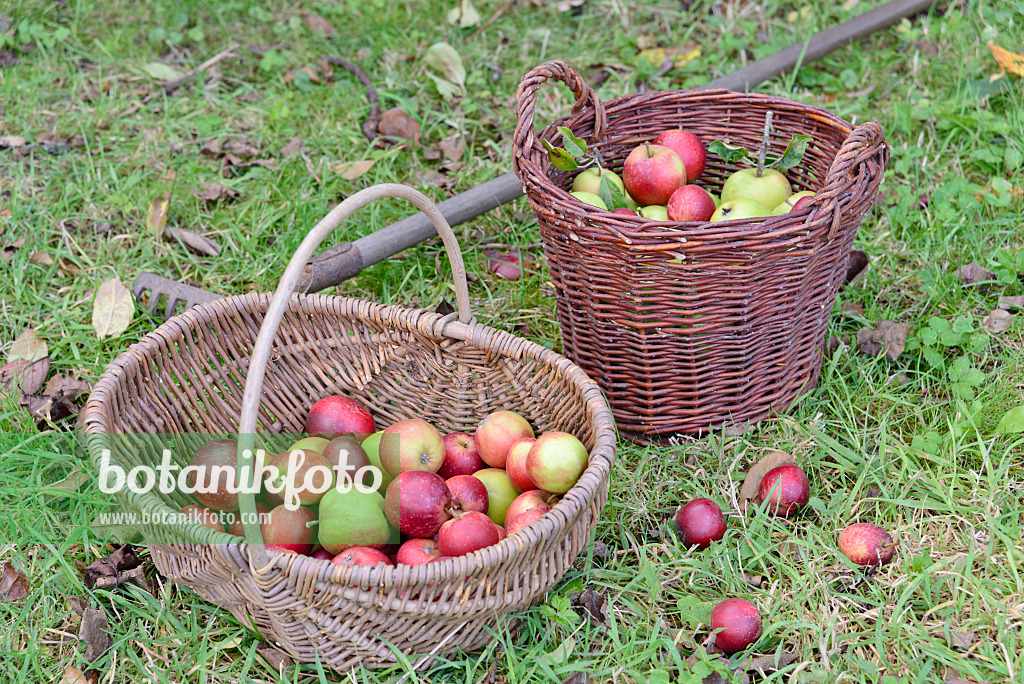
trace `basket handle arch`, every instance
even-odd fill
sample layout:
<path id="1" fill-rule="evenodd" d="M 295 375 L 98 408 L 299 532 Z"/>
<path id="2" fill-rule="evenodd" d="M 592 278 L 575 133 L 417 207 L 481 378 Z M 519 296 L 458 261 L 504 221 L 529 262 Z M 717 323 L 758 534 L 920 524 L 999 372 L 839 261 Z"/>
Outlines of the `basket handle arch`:
<path id="1" fill-rule="evenodd" d="M 239 489 L 239 503 L 246 543 L 250 546 L 251 558 L 264 567 L 269 562 L 257 517 L 254 489 L 255 472 L 253 467 L 257 414 L 270 353 L 286 309 L 299 284 L 306 263 L 314 251 L 330 233 L 357 210 L 378 199 L 395 198 L 408 200 L 429 218 L 443 241 L 452 269 L 455 282 L 458 322 L 469 325 L 472 319 L 465 266 L 457 239 L 444 216 L 427 196 L 412 188 L 401 184 L 379 184 L 357 192 L 339 204 L 308 232 L 289 262 L 269 305 L 258 334 L 246 377 L 238 429 L 237 471 L 241 482 L 248 486 Z"/>
<path id="2" fill-rule="evenodd" d="M 825 215 L 831 215 L 831 225 L 828 235 L 829 240 L 833 239 L 840 229 L 843 208 L 840 198 L 848 190 L 860 167 L 874 158 L 879 158 L 881 162 L 880 167 L 883 172 L 887 164 L 889 152 L 882 127 L 877 122 L 866 122 L 855 127 L 847 137 L 828 169 L 822 189 L 816 193 L 813 204 L 819 206 Z M 875 187 L 882 182 L 881 171 L 874 182 Z"/>
<path id="3" fill-rule="evenodd" d="M 589 104 L 593 106 L 595 115 L 594 131 L 589 142 L 597 143 L 604 138 L 608 124 L 605 108 L 593 89 L 586 82 L 580 74 L 563 61 L 552 60 L 535 67 L 524 76 L 517 89 L 516 98 L 517 102 L 516 125 L 513 142 L 513 169 L 517 176 L 521 178 L 520 161 L 526 150 L 542 150 L 534 129 L 534 125 L 537 100 L 537 90 L 549 80 L 559 80 L 574 92 L 575 100 L 571 113 L 575 114 L 581 111 Z"/>

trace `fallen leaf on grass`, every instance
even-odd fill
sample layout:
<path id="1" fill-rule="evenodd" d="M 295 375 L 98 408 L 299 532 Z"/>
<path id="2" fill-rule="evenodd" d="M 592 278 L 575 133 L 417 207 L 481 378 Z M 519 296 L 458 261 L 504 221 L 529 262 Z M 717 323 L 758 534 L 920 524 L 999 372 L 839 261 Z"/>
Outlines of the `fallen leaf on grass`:
<path id="1" fill-rule="evenodd" d="M 27 147 L 27 141 L 24 137 L 11 135 L 13 136 L 0 136 L 0 148 L 12 148 Z"/>
<path id="2" fill-rule="evenodd" d="M 959 277 L 962 285 L 967 286 L 972 286 L 983 281 L 995 280 L 995 274 L 991 271 L 974 263 L 970 263 L 960 267 L 959 272 Z"/>
<path id="3" fill-rule="evenodd" d="M 0 258 L 4 263 L 11 259 L 18 249 L 19 249 L 23 246 L 25 241 L 24 238 L 20 238 L 12 243 L 6 244 L 0 251 Z"/>
<path id="4" fill-rule="evenodd" d="M 1020 296 L 1001 296 L 998 300 L 998 307 L 1001 309 L 1024 309 L 1024 295 Z"/>
<path id="5" fill-rule="evenodd" d="M 199 188 L 196 193 L 197 197 L 205 202 L 214 203 L 226 199 L 233 200 L 238 198 L 239 194 L 236 190 L 219 183 L 201 183 Z"/>
<path id="6" fill-rule="evenodd" d="M 0 573 L 0 602 L 10 602 L 19 601 L 25 598 L 28 594 L 30 589 L 28 579 L 25 574 L 16 568 L 10 562 L 5 562 Z"/>
<path id="7" fill-rule="evenodd" d="M 454 96 L 465 94 L 465 84 L 466 72 L 461 57 L 457 51 L 447 43 L 439 42 L 428 48 L 425 57 L 426 66 L 438 73 L 427 74 L 433 80 L 438 91 L 444 100 L 451 100 Z"/>
<path id="8" fill-rule="evenodd" d="M 851 316 L 864 317 L 865 313 L 862 305 L 857 302 L 851 302 L 843 301 L 840 306 L 840 313 L 847 316 Z"/>
<path id="9" fill-rule="evenodd" d="M 222 154 L 221 144 L 219 140 L 215 139 L 212 139 L 203 144 L 200 150 L 200 153 L 205 155 L 217 157 Z"/>
<path id="10" fill-rule="evenodd" d="M 850 346 L 850 341 L 846 338 L 842 336 L 829 336 L 825 349 L 825 354 L 827 358 L 831 358 L 842 346 Z"/>
<path id="11" fill-rule="evenodd" d="M 246 158 L 257 157 L 260 153 L 259 147 L 253 142 L 247 139 L 236 139 L 228 142 L 225 146 L 226 151 L 239 157 Z"/>
<path id="12" fill-rule="evenodd" d="M 462 28 L 468 28 L 479 25 L 481 21 L 481 16 L 469 0 L 459 0 L 458 4 L 448 12 L 446 18 L 449 24 L 456 25 Z"/>
<path id="13" fill-rule="evenodd" d="M 7 360 L 12 361 L 19 359 L 23 359 L 31 363 L 35 362 L 48 356 L 48 348 L 45 342 L 37 337 L 35 330 L 31 328 L 26 328 L 14 341 L 8 353 Z"/>
<path id="14" fill-rule="evenodd" d="M 154 237 L 162 234 L 166 225 L 171 192 L 169 191 L 154 198 L 151 202 L 148 209 L 146 217 L 146 225 L 149 232 Z"/>
<path id="15" fill-rule="evenodd" d="M 50 378 L 42 393 L 46 395 L 60 395 L 68 397 L 73 400 L 77 398 L 82 394 L 88 394 L 91 390 L 91 385 L 88 381 L 65 374 L 59 373 Z"/>
<path id="16" fill-rule="evenodd" d="M 783 465 L 795 464 L 797 459 L 791 454 L 780 451 L 772 451 L 757 461 L 746 473 L 739 495 L 741 510 L 745 511 L 750 501 L 757 498 L 761 481 L 770 470 Z"/>
<path id="17" fill-rule="evenodd" d="M 49 253 L 37 251 L 32 254 L 29 260 L 32 265 L 53 266 L 55 263 L 53 258 Z"/>
<path id="18" fill-rule="evenodd" d="M 434 311 L 442 316 L 451 314 L 455 313 L 455 309 L 450 302 L 449 302 L 444 298 L 442 298 L 438 305 L 435 307 Z"/>
<path id="19" fill-rule="evenodd" d="M 130 544 L 125 544 L 106 557 L 96 560 L 83 570 L 83 579 L 86 587 L 91 590 L 95 588 L 113 588 L 131 580 L 144 581 L 144 567 L 135 550 Z"/>
<path id="20" fill-rule="evenodd" d="M 309 29 L 317 33 L 327 36 L 333 36 L 337 33 L 332 25 L 323 17 L 316 13 L 307 11 L 302 13 L 303 20 Z"/>
<path id="21" fill-rule="evenodd" d="M 84 473 L 81 466 L 77 466 L 65 478 L 58 482 L 44 487 L 40 490 L 45 500 L 64 496 L 77 492 L 79 488 L 90 480 L 89 474 Z"/>
<path id="22" fill-rule="evenodd" d="M 180 71 L 171 66 L 161 62 L 151 62 L 143 66 L 143 70 L 154 79 L 166 81 L 172 81 L 180 79 L 183 75 Z"/>
<path id="23" fill-rule="evenodd" d="M 50 368 L 50 359 L 46 357 L 33 362 L 22 359 L 16 359 L 0 367 L 0 388 L 12 393 L 16 396 L 19 391 L 28 395 L 34 394 L 41 389 Z"/>
<path id="24" fill-rule="evenodd" d="M 257 653 L 275 670 L 280 673 L 294 665 L 294 660 L 286 653 L 278 649 L 267 643 L 262 643 L 257 646 Z"/>
<path id="25" fill-rule="evenodd" d="M 997 426 L 997 434 L 1011 434 L 1020 432 L 1024 432 L 1024 406 L 1018 406 L 1006 412 L 1002 417 Z"/>
<path id="26" fill-rule="evenodd" d="M 577 671 L 567 676 L 562 682 L 562 684 L 590 684 L 591 681 L 587 672 Z"/>
<path id="27" fill-rule="evenodd" d="M 441 141 L 438 146 L 445 158 L 452 161 L 458 161 L 464 155 L 465 149 L 465 143 L 462 135 L 455 135 Z"/>
<path id="28" fill-rule="evenodd" d="M 414 183 L 405 183 L 414 187 L 431 186 L 435 186 L 441 189 L 449 189 L 454 185 L 455 179 L 436 171 L 417 171 L 414 175 Z"/>
<path id="29" fill-rule="evenodd" d="M 993 40 L 986 43 L 1000 67 L 1004 72 L 1008 72 L 1020 76 L 1024 76 L 1024 56 L 1017 54 L 1011 52 L 994 44 Z"/>
<path id="30" fill-rule="evenodd" d="M 92 325 L 97 335 L 100 340 L 119 335 L 127 329 L 133 318 L 135 308 L 131 293 L 116 276 L 99 285 L 96 293 L 93 306 Z"/>
<path id="31" fill-rule="evenodd" d="M 976 639 L 976 634 L 972 631 L 953 631 L 951 634 L 951 646 L 959 650 L 968 650 L 974 643 Z"/>
<path id="32" fill-rule="evenodd" d="M 998 334 L 1006 331 L 1011 325 L 1013 317 L 1006 311 L 1002 309 L 997 309 L 990 312 L 983 322 L 983 327 L 993 333 Z"/>
<path id="33" fill-rule="evenodd" d="M 397 152 L 399 148 L 394 148 L 376 159 L 351 162 L 344 162 L 333 166 L 330 170 L 334 173 L 340 174 L 343 179 L 352 180 L 360 177 L 370 170 L 374 164 Z"/>
<path id="34" fill-rule="evenodd" d="M 299 72 L 303 72 L 307 75 L 309 82 L 319 84 L 322 82 L 319 76 L 313 68 L 309 66 L 300 66 L 298 67 L 294 67 L 287 72 L 284 78 L 285 83 L 291 83 Z"/>
<path id="35" fill-rule="evenodd" d="M 607 625 L 607 620 L 604 608 L 605 598 L 602 594 L 586 587 L 581 593 L 569 595 L 573 606 L 583 608 L 586 614 L 595 622 L 602 625 Z"/>
<path id="36" fill-rule="evenodd" d="M 420 140 L 420 124 L 407 114 L 398 106 L 383 113 L 378 124 L 378 131 L 381 135 L 386 137 L 407 139 L 418 145 Z"/>
<path id="37" fill-rule="evenodd" d="M 288 141 L 285 145 L 280 148 L 278 152 L 282 157 L 287 158 L 300 153 L 303 149 L 303 144 L 301 138 L 297 136 L 295 136 Z"/>
<path id="38" fill-rule="evenodd" d="M 688 41 L 683 46 L 660 47 L 650 48 L 639 52 L 633 62 L 639 62 L 639 58 L 644 58 L 654 66 L 667 66 L 668 70 L 681 68 L 701 55 L 701 49 L 692 41 Z"/>
<path id="39" fill-rule="evenodd" d="M 755 671 L 761 673 L 762 675 L 779 670 L 791 664 L 797 660 L 797 655 L 784 650 L 777 657 L 774 655 L 769 655 L 750 657 L 743 661 L 738 669 L 742 671 Z"/>
<path id="40" fill-rule="evenodd" d="M 857 332 L 857 343 L 860 351 L 871 356 L 877 356 L 884 353 L 891 361 L 895 361 L 904 350 L 910 327 L 910 323 L 897 324 L 884 319 L 877 322 L 875 329 L 863 328 Z"/>
<path id="41" fill-rule="evenodd" d="M 108 620 L 105 612 L 100 609 L 89 607 L 84 612 L 78 634 L 79 638 L 85 645 L 83 656 L 84 660 L 91 663 L 101 658 L 114 643 L 108 632 Z"/>
<path id="42" fill-rule="evenodd" d="M 204 236 L 189 230 L 172 227 L 168 227 L 165 231 L 164 236 L 169 239 L 174 240 L 179 240 L 187 248 L 191 251 L 202 256 L 209 256 L 213 257 L 218 256 L 220 252 L 220 248 L 218 244 L 212 240 Z"/>
<path id="43" fill-rule="evenodd" d="M 936 44 L 924 41 L 915 41 L 913 44 L 915 48 L 923 54 L 929 57 L 937 57 L 940 53 L 940 48 Z"/>
<path id="44" fill-rule="evenodd" d="M 65 257 L 60 257 L 58 260 L 58 267 L 61 273 L 65 276 L 72 277 L 80 275 L 85 271 L 76 263 L 70 259 Z"/>
<path id="45" fill-rule="evenodd" d="M 88 684 L 88 680 L 82 670 L 76 667 L 69 665 L 64 670 L 62 675 L 61 684 Z"/>
<path id="46" fill-rule="evenodd" d="M 861 250 L 851 250 L 844 281 L 844 285 L 851 283 L 869 264 L 869 260 L 865 252 Z"/>

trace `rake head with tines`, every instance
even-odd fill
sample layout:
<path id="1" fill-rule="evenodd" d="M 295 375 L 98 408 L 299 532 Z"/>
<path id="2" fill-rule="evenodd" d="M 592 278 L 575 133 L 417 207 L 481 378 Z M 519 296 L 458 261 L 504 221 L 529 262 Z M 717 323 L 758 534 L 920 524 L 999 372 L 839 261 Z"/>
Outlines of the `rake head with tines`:
<path id="1" fill-rule="evenodd" d="M 154 317 L 170 318 L 178 313 L 179 304 L 183 306 L 182 310 L 186 310 L 198 305 L 219 299 L 224 296 L 147 272 L 142 272 L 135 280 L 132 287 L 133 296 L 140 307 L 144 308 Z M 160 308 L 163 301 L 165 303 L 162 313 Z"/>

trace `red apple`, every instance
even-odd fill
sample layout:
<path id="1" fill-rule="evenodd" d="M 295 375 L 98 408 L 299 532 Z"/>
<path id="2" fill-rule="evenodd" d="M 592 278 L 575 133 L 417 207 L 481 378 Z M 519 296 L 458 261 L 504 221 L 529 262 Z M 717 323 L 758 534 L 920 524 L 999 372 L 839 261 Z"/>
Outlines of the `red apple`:
<path id="1" fill-rule="evenodd" d="M 505 525 L 508 526 L 511 520 L 525 512 L 532 510 L 538 510 L 545 512 L 551 510 L 552 506 L 559 501 L 558 497 L 552 494 L 537 489 L 533 489 L 520 494 L 509 506 L 504 519 Z"/>
<path id="2" fill-rule="evenodd" d="M 446 480 L 451 477 L 459 475 L 471 475 L 475 472 L 485 467 L 477 449 L 475 437 L 464 432 L 452 432 L 443 437 L 445 453 L 441 466 L 436 473 Z"/>
<path id="3" fill-rule="evenodd" d="M 438 539 L 439 548 L 442 554 L 448 556 L 461 556 L 497 543 L 500 539 L 495 524 L 483 513 L 474 511 L 466 513 L 444 523 L 440 529 Z"/>
<path id="4" fill-rule="evenodd" d="M 279 545 L 269 544 L 263 546 L 267 554 L 278 554 L 301 555 L 293 549 Z"/>
<path id="5" fill-rule="evenodd" d="M 504 410 L 500 410 L 492 413 L 484 419 L 476 429 L 475 438 L 480 457 L 489 466 L 495 468 L 504 468 L 508 451 L 514 443 L 522 439 L 535 437 L 534 432 L 527 420 L 515 412 Z"/>
<path id="6" fill-rule="evenodd" d="M 790 213 L 794 213 L 802 209 L 814 199 L 814 195 L 809 196 L 804 196 L 799 198 L 793 205 L 793 207 Z"/>
<path id="7" fill-rule="evenodd" d="M 443 461 L 445 454 L 445 447 L 442 436 L 433 426 L 421 419 L 408 419 L 392 425 L 385 429 L 380 442 L 379 453 L 382 466 L 392 475 L 415 470 L 436 473 Z"/>
<path id="8" fill-rule="evenodd" d="M 507 526 L 507 535 L 512 536 L 524 528 L 540 519 L 546 512 L 538 509 L 532 509 L 518 515 L 511 519 Z"/>
<path id="9" fill-rule="evenodd" d="M 353 547 L 343 551 L 332 558 L 331 563 L 341 565 L 348 567 L 359 566 L 376 566 L 382 563 L 386 565 L 393 565 L 388 556 L 381 551 L 367 547 Z"/>
<path id="10" fill-rule="evenodd" d="M 696 185 L 686 185 L 673 192 L 666 205 L 668 218 L 674 221 L 709 221 L 716 209 L 714 201 L 708 192 Z"/>
<path id="11" fill-rule="evenodd" d="M 344 478 L 344 484 L 351 484 L 355 482 L 356 473 L 361 469 L 372 465 L 365 450 L 357 439 L 350 435 L 343 435 L 333 439 L 327 443 L 322 452 L 323 457 L 328 461 L 335 472 L 336 476 Z M 363 480 L 372 479 L 367 477 L 364 470 Z"/>
<path id="12" fill-rule="evenodd" d="M 459 475 L 444 481 L 451 497 L 451 507 L 450 511 L 454 514 L 473 511 L 486 513 L 488 506 L 488 495 L 487 488 L 481 480 L 470 475 Z"/>
<path id="13" fill-rule="evenodd" d="M 839 536 L 838 544 L 839 550 L 855 564 L 863 566 L 881 566 L 892 560 L 897 545 L 887 531 L 880 526 L 868 523 L 858 523 L 849 526 L 842 530 Z"/>
<path id="14" fill-rule="evenodd" d="M 320 436 L 330 439 L 345 434 L 353 434 L 360 442 L 376 430 L 373 417 L 361 403 L 347 396 L 335 395 L 322 398 L 310 408 L 306 424 L 306 432 L 313 436 Z"/>
<path id="15" fill-rule="evenodd" d="M 530 479 L 538 488 L 551 493 L 564 494 L 575 485 L 587 466 L 589 457 L 586 447 L 574 436 L 565 432 L 554 431 L 542 434 L 532 446 L 526 460 L 526 469 Z"/>
<path id="16" fill-rule="evenodd" d="M 447 510 L 451 504 L 451 498 L 445 482 L 435 473 L 419 470 L 411 470 L 400 474 L 387 488 L 384 504 L 384 512 L 390 524 L 411 537 L 428 538 L 437 533 L 441 526 L 449 517 Z"/>
<path id="17" fill-rule="evenodd" d="M 682 542 L 686 547 L 697 546 L 702 549 L 707 548 L 714 541 L 722 539 L 726 530 L 726 525 L 723 514 L 719 506 L 712 500 L 705 498 L 700 498 L 691 501 L 679 509 L 675 517 L 676 524 L 682 538 Z"/>
<path id="18" fill-rule="evenodd" d="M 526 459 L 530 449 L 536 440 L 535 438 L 518 439 L 510 448 L 507 455 L 505 466 L 506 471 L 513 485 L 518 491 L 523 492 L 536 489 L 526 470 Z"/>
<path id="19" fill-rule="evenodd" d="M 657 205 L 664 205 L 676 189 L 686 184 L 687 180 L 686 170 L 680 157 L 670 148 L 659 145 L 644 144 L 634 149 L 626 158 L 623 168 L 623 180 L 628 193 L 640 206 Z"/>
<path id="20" fill-rule="evenodd" d="M 689 131 L 677 129 L 663 131 L 655 140 L 654 144 L 668 147 L 677 153 L 681 159 L 686 170 L 687 183 L 693 183 L 698 179 L 705 168 L 707 155 L 705 147 L 699 137 Z"/>
<path id="21" fill-rule="evenodd" d="M 238 494 L 227 491 L 228 485 L 236 485 L 237 443 L 229 439 L 217 439 L 204 444 L 196 450 L 189 465 L 196 470 L 189 470 L 186 476 L 186 484 L 192 488 L 196 499 L 207 508 L 218 511 L 238 511 Z"/>
<path id="22" fill-rule="evenodd" d="M 239 537 L 244 537 L 244 530 L 242 514 L 238 512 L 235 516 L 228 529 L 229 534 Z M 265 521 L 266 517 L 272 509 L 272 507 L 261 502 L 256 502 L 256 517 L 255 522 L 261 524 Z"/>
<path id="23" fill-rule="evenodd" d="M 309 508 L 301 507 L 295 510 L 290 510 L 283 504 L 271 510 L 261 525 L 261 533 L 266 544 L 280 546 L 291 549 L 300 554 L 305 555 L 309 554 L 312 550 L 317 538 L 317 528 L 308 524 L 316 520 L 316 516 Z"/>
<path id="24" fill-rule="evenodd" d="M 284 452 L 274 457 L 269 465 L 278 469 L 278 476 L 267 480 L 267 496 L 276 503 L 285 502 L 291 491 L 296 497 L 301 505 L 311 505 L 319 502 L 334 485 L 334 473 L 328 460 L 320 453 L 307 449 L 301 449 L 294 452 Z"/>
<path id="25" fill-rule="evenodd" d="M 618 208 L 614 209 L 610 213 L 625 215 L 638 216 L 637 212 L 631 209 L 623 207 Z"/>
<path id="26" fill-rule="evenodd" d="M 178 512 L 189 517 L 201 525 L 213 530 L 220 532 L 225 532 L 224 528 L 217 513 L 203 506 L 192 504 L 181 508 Z"/>
<path id="27" fill-rule="evenodd" d="M 713 607 L 711 614 L 711 630 L 722 630 L 715 635 L 715 643 L 721 650 L 730 655 L 746 648 L 758 640 L 761 634 L 761 618 L 757 607 L 743 599 L 734 598 L 725 600 Z"/>
<path id="28" fill-rule="evenodd" d="M 774 515 L 787 517 L 797 512 L 809 499 L 809 482 L 803 470 L 795 465 L 790 464 L 776 467 L 765 474 L 759 486 L 759 496 L 762 502 L 766 502 L 768 511 Z"/>
<path id="29" fill-rule="evenodd" d="M 507 533 L 506 528 L 500 525 L 494 525 L 498 531 L 499 535 L 499 541 L 506 539 Z"/>
<path id="30" fill-rule="evenodd" d="M 329 552 L 322 548 L 312 553 L 310 557 L 321 560 L 331 561 L 334 556 Z"/>
<path id="31" fill-rule="evenodd" d="M 402 544 L 398 551 L 396 558 L 397 563 L 408 565 L 418 565 L 430 562 L 438 558 L 442 555 L 439 549 L 437 541 L 430 539 L 421 539 L 416 538 L 408 540 Z"/>

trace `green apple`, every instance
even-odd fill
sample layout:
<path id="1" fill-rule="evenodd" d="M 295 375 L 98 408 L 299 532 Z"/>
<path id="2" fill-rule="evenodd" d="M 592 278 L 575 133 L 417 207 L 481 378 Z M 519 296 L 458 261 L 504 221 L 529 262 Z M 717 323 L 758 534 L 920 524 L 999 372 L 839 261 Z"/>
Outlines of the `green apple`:
<path id="1" fill-rule="evenodd" d="M 301 439 L 288 448 L 288 452 L 299 449 L 308 449 L 322 454 L 330 440 L 322 437 L 306 437 L 308 438 Z"/>
<path id="2" fill-rule="evenodd" d="M 639 214 L 644 218 L 657 221 L 668 221 L 667 207 L 660 205 L 650 205 L 639 208 Z"/>
<path id="3" fill-rule="evenodd" d="M 367 546 L 373 548 L 379 548 L 390 543 L 393 537 L 392 529 L 384 513 L 384 498 L 377 492 L 364 493 L 353 487 L 344 491 L 332 487 L 320 501 L 319 512 L 318 541 L 329 553 L 336 554 L 345 549 L 356 546 Z"/>
<path id="4" fill-rule="evenodd" d="M 584 191 L 575 191 L 570 193 L 573 196 L 582 202 L 596 207 L 602 209 L 607 210 L 607 206 L 603 200 L 597 195 L 593 193 Z"/>
<path id="5" fill-rule="evenodd" d="M 714 193 L 708 192 L 714 202 L 716 209 L 721 205 L 721 200 L 718 195 Z"/>
<path id="6" fill-rule="evenodd" d="M 714 222 L 729 220 L 766 217 L 771 215 L 771 210 L 762 204 L 753 200 L 745 199 L 733 199 L 735 200 L 723 201 L 719 207 L 711 217 L 709 221 Z"/>
<path id="7" fill-rule="evenodd" d="M 382 430 L 369 435 L 363 442 L 362 446 L 366 453 L 371 465 L 380 471 L 382 479 L 381 485 L 377 491 L 386 491 L 387 487 L 394 478 L 382 465 L 380 458 L 379 450 L 380 444 L 384 431 Z"/>
<path id="8" fill-rule="evenodd" d="M 640 206 L 628 193 L 624 193 L 626 202 L 626 208 L 630 209 L 636 212 Z"/>
<path id="9" fill-rule="evenodd" d="M 816 193 L 809 191 L 801 191 L 790 196 L 772 210 L 772 215 L 777 216 L 790 213 L 796 206 L 801 199 L 814 197 Z M 799 205 L 802 207 L 805 203 Z"/>
<path id="10" fill-rule="evenodd" d="M 598 167 L 591 167 L 580 172 L 575 178 L 572 185 L 572 191 L 577 192 L 587 192 L 599 196 L 600 181 L 602 176 L 607 177 L 609 183 L 615 185 L 619 192 L 625 194 L 625 189 L 622 180 L 617 174 L 612 171 Z"/>
<path id="11" fill-rule="evenodd" d="M 738 170 L 726 180 L 722 188 L 721 199 L 722 203 L 737 199 L 744 199 L 756 201 L 768 208 L 776 207 L 786 199 L 791 193 L 790 183 L 782 173 L 774 169 L 766 169 L 761 176 L 757 176 L 757 169 L 751 168 Z"/>
<path id="12" fill-rule="evenodd" d="M 487 514 L 496 525 L 504 525 L 505 518 L 508 508 L 519 495 L 519 491 L 514 486 L 505 470 L 497 468 L 488 468 L 475 472 L 472 476 L 483 482 L 488 494 L 488 505 Z"/>

